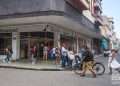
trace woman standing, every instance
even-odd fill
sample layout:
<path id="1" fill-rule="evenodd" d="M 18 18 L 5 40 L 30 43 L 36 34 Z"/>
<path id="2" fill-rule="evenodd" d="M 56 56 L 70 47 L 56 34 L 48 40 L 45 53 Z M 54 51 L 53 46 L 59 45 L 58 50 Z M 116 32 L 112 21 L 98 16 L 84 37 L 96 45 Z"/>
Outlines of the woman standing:
<path id="1" fill-rule="evenodd" d="M 48 59 L 48 47 L 45 45 L 43 49 L 43 60 L 47 61 Z"/>
<path id="2" fill-rule="evenodd" d="M 73 53 L 72 48 L 69 48 L 68 53 L 68 64 L 71 69 L 72 67 L 73 60 L 75 59 L 74 51 Z"/>
<path id="3" fill-rule="evenodd" d="M 56 61 L 55 62 L 56 64 L 60 64 L 60 48 L 56 47 L 55 52 Z"/>

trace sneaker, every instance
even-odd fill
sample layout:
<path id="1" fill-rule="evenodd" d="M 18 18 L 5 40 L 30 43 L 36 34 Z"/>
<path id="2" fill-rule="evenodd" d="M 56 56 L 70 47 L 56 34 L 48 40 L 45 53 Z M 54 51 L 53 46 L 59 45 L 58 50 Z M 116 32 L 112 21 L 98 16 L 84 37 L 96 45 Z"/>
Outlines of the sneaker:
<path id="1" fill-rule="evenodd" d="M 110 75 L 112 75 L 112 72 L 107 73 Z"/>
<path id="2" fill-rule="evenodd" d="M 93 78 L 96 78 L 96 75 L 93 75 Z"/>
<path id="3" fill-rule="evenodd" d="M 80 76 L 83 77 L 85 76 L 85 74 L 81 74 L 80 72 Z"/>

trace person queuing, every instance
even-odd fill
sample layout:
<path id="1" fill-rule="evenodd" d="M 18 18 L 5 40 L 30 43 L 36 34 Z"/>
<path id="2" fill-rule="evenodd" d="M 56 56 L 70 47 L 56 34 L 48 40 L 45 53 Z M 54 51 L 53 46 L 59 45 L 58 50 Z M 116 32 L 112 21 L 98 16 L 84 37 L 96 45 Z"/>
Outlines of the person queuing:
<path id="1" fill-rule="evenodd" d="M 68 51 L 65 46 L 65 44 L 63 44 L 61 50 L 61 57 L 62 63 L 62 67 L 66 67 L 67 64 L 68 66 Z"/>
<path id="2" fill-rule="evenodd" d="M 72 67 L 73 60 L 75 59 L 74 51 L 73 53 L 72 48 L 69 48 L 68 53 L 68 65 L 71 69 Z"/>
<path id="3" fill-rule="evenodd" d="M 31 49 L 31 60 L 32 64 L 35 64 L 36 63 L 37 53 L 37 47 L 34 45 Z"/>
<path id="4" fill-rule="evenodd" d="M 43 60 L 46 61 L 48 60 L 48 48 L 46 44 L 43 49 Z"/>
<path id="5" fill-rule="evenodd" d="M 6 63 L 10 63 L 10 60 L 12 56 L 13 51 L 11 50 L 13 49 L 6 48 L 5 50 L 6 56 L 5 61 Z"/>
<path id="6" fill-rule="evenodd" d="M 60 61 L 61 57 L 60 59 L 61 55 L 60 56 L 61 52 L 60 54 L 60 48 L 56 47 L 55 50 L 55 60 L 56 58 L 55 62 L 56 64 L 60 64 Z"/>

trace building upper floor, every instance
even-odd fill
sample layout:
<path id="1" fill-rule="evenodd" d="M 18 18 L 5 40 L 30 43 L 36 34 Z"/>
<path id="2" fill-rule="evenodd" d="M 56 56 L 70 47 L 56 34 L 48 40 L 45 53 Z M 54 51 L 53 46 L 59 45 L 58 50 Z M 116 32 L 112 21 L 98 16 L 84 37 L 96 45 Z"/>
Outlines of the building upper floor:
<path id="1" fill-rule="evenodd" d="M 47 15 L 57 15 L 66 17 L 71 18 L 77 21 L 81 24 L 85 26 L 89 29 L 91 30 L 98 31 L 98 28 L 96 28 L 94 23 L 92 23 L 88 18 L 87 19 L 84 15 L 83 16 L 81 11 L 89 8 L 87 8 L 87 3 L 89 3 L 88 0 L 1 0 L 0 5 L 0 19 L 5 19 L 20 17 L 34 16 Z M 73 3 L 79 7 L 76 7 L 72 4 L 71 3 L 71 1 L 75 1 L 73 2 L 72 3 Z"/>
<path id="2" fill-rule="evenodd" d="M 110 39 L 114 39 L 115 38 L 114 35 L 114 27 L 113 18 L 112 17 L 102 16 L 103 21 L 103 25 L 100 26 L 101 32 L 101 34 L 105 37 Z"/>

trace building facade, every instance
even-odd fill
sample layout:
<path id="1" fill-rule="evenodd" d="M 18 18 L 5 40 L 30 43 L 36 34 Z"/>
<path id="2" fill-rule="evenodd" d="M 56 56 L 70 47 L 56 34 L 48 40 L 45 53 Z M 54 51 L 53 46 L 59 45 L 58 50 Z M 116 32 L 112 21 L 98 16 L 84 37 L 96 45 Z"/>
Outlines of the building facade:
<path id="1" fill-rule="evenodd" d="M 83 11 L 83 15 L 85 15 L 91 22 L 95 24 L 96 30 L 98 32 L 100 32 L 100 26 L 103 25 L 102 12 L 102 3 L 101 5 L 102 1 L 103 0 L 85 0 L 88 4 L 88 9 Z M 101 52 L 101 46 L 100 48 L 101 42 L 101 38 L 99 39 L 93 38 L 93 42 L 94 48 L 97 52 Z"/>
<path id="2" fill-rule="evenodd" d="M 101 49 L 119 49 L 119 39 L 118 39 L 114 30 L 114 22 L 112 17 L 102 16 L 103 20 L 103 25 L 101 26 L 100 27 L 102 37 L 101 42 Z"/>
<path id="3" fill-rule="evenodd" d="M 39 48 L 42 44 L 46 44 L 49 48 L 50 49 L 53 47 L 60 47 L 62 43 L 66 43 L 67 47 L 72 47 L 77 53 L 79 49 L 79 48 L 85 45 L 90 46 L 88 47 L 93 48 L 94 44 L 93 38 L 97 40 L 101 38 L 100 32 L 99 31 L 99 27 L 98 27 L 92 22 L 82 14 L 83 10 L 87 10 L 88 9 L 88 5 L 86 4 L 85 0 L 11 0 L 13 1 L 7 0 L 2 0 L 0 4 L 0 48 L 1 54 L 4 54 L 3 50 L 7 47 L 12 48 L 13 52 L 13 57 L 12 55 L 13 60 L 19 59 L 22 58 L 29 58 L 30 56 L 30 47 L 35 44 Z M 39 57 L 39 52 L 38 55 Z"/>

